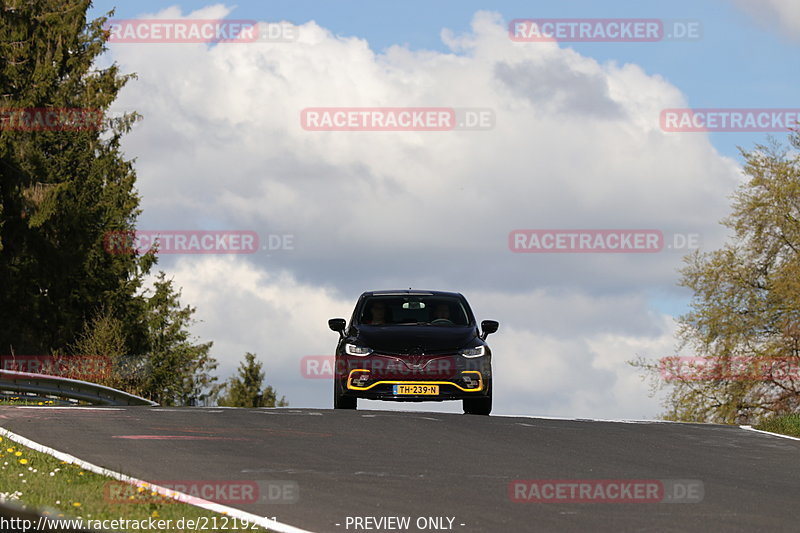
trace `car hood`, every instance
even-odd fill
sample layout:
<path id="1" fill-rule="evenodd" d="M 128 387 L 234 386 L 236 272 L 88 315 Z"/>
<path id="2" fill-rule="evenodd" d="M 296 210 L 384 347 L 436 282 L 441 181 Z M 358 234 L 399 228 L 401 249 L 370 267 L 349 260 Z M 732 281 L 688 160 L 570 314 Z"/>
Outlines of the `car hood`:
<path id="1" fill-rule="evenodd" d="M 431 354 L 453 353 L 471 344 L 477 336 L 476 328 L 471 326 L 458 327 L 440 326 L 418 326 L 414 325 L 394 326 L 370 326 L 362 325 L 357 328 L 356 342 L 362 345 L 370 347 L 376 352 L 390 354 Z"/>

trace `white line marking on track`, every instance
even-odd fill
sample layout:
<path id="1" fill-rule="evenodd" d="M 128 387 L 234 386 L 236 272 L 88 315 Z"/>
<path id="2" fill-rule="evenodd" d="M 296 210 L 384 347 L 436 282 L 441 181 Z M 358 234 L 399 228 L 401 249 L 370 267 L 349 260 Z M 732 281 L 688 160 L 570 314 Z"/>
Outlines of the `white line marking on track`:
<path id="1" fill-rule="evenodd" d="M 229 516 L 250 522 L 279 533 L 311 533 L 310 531 L 301 529 L 294 526 L 273 520 L 227 506 L 199 498 L 163 487 L 92 464 L 76 457 L 43 445 L 12 432 L 4 428 L 0 428 L 0 435 L 36 451 L 48 454 L 63 461 L 76 464 L 86 470 L 132 484 L 143 486 L 164 496 L 170 497 L 178 501 L 218 513 L 225 513 Z"/>
<path id="2" fill-rule="evenodd" d="M 740 425 L 739 427 L 743 429 L 759 433 L 766 434 L 787 439 L 793 440 L 800 441 L 800 438 L 792 436 L 760 430 L 756 429 L 751 426 L 747 425 Z"/>
<path id="3" fill-rule="evenodd" d="M 512 414 L 499 414 L 490 416 L 493 418 L 524 418 L 550 420 L 573 421 L 606 422 L 611 422 L 635 424 L 686 424 L 690 422 L 678 422 L 662 420 L 647 420 L 625 419 L 607 419 L 585 418 L 559 417 L 532 415 Z"/>
<path id="4" fill-rule="evenodd" d="M 562 417 L 538 415 L 518 414 L 502 414 L 498 413 L 490 415 L 493 418 L 522 418 L 552 420 L 575 421 L 608 422 L 613 422 L 635 424 L 686 424 L 689 422 L 678 422 L 662 420 L 626 419 L 602 419 L 582 417 Z M 362 414 L 363 417 L 390 416 L 397 413 L 443 415 L 469 416 L 454 412 L 432 412 L 413 410 L 392 409 L 379 412 L 382 414 Z"/>

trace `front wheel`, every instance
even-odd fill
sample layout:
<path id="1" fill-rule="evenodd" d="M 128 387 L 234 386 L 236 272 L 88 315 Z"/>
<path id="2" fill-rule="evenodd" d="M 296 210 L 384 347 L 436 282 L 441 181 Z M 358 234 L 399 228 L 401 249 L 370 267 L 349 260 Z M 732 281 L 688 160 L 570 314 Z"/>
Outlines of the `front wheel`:
<path id="1" fill-rule="evenodd" d="M 465 414 L 484 415 L 490 415 L 492 408 L 492 392 L 490 388 L 488 394 L 484 397 L 463 399 L 463 410 Z"/>
<path id="2" fill-rule="evenodd" d="M 338 379 L 334 379 L 333 394 L 333 399 L 334 409 L 340 409 L 357 410 L 357 398 L 353 397 L 345 396 L 341 394 L 341 386 Z"/>

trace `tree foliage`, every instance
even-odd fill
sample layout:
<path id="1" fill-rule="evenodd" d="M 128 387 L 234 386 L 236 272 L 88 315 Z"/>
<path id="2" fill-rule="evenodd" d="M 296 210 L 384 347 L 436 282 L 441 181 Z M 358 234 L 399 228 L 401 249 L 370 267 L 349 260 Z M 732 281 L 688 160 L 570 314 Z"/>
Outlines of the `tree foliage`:
<path id="1" fill-rule="evenodd" d="M 62 349 L 72 342 L 103 305 L 127 325 L 126 342 L 132 349 L 143 336 L 143 323 L 137 319 L 141 304 L 135 298 L 143 276 L 154 262 L 154 257 L 106 253 L 102 244 L 107 231 L 134 229 L 139 203 L 132 164 L 119 151 L 120 138 L 128 131 L 136 116 L 129 115 L 121 120 L 104 122 L 101 128 L 67 131 L 30 131 L 9 127 L 7 122 L 0 129 L 0 318 L 0 351 L 41 355 Z M 0 23 L 0 109 L 64 108 L 106 111 L 131 76 L 120 74 L 116 65 L 97 70 L 94 62 L 104 49 L 103 18 L 86 23 L 87 0 L 4 1 Z"/>
<path id="2" fill-rule="evenodd" d="M 144 280 L 157 261 L 155 254 L 111 253 L 106 247 L 108 235 L 134 232 L 140 209 L 133 163 L 122 155 L 120 141 L 139 117 L 133 112 L 114 119 L 106 118 L 95 128 L 13 128 L 2 110 L 75 109 L 105 113 L 133 74 L 121 74 L 117 65 L 97 69 L 97 59 L 105 50 L 107 17 L 86 21 L 90 0 L 4 0 L 0 8 L 0 130 L 0 353 L 71 356 L 104 356 L 112 360 L 112 374 L 103 380 L 108 384 L 167 404 L 191 404 L 206 400 L 217 388 L 211 373 L 218 364 L 209 354 L 211 343 L 196 343 L 189 334 L 194 308 L 179 304 L 180 291 L 160 272 L 151 290 L 145 290 Z"/>
<path id="3" fill-rule="evenodd" d="M 686 257 L 680 284 L 691 289 L 694 294 L 690 311 L 679 318 L 680 349 L 690 347 L 703 363 L 692 372 L 679 374 L 666 401 L 666 419 L 728 423 L 754 423 L 770 417 L 800 411 L 800 156 L 775 142 L 742 152 L 746 162 L 743 170 L 748 179 L 734 195 L 731 215 L 722 223 L 732 230 L 732 237 L 721 249 L 703 253 L 698 251 Z M 658 365 L 639 360 L 636 364 L 655 375 L 659 372 Z M 791 143 L 800 150 L 800 138 L 794 135 Z"/>
<path id="4" fill-rule="evenodd" d="M 263 387 L 265 374 L 262 370 L 262 363 L 256 361 L 255 354 L 247 352 L 245 356 L 245 361 L 241 362 L 238 369 L 238 375 L 231 377 L 225 385 L 224 393 L 219 400 L 219 405 L 233 407 L 283 407 L 288 405 L 283 396 L 278 400 L 275 392 L 271 386 Z"/>
<path id="5" fill-rule="evenodd" d="M 136 370 L 135 377 L 131 380 L 140 387 L 143 395 L 161 404 L 168 405 L 193 404 L 202 399 L 204 389 L 213 385 L 217 378 L 210 375 L 218 364 L 208 353 L 213 343 L 194 344 L 188 329 L 193 322 L 192 317 L 196 309 L 188 305 L 182 308 L 179 300 L 181 292 L 174 289 L 172 280 L 167 280 L 164 273 L 160 272 L 154 286 L 153 294 L 148 298 L 146 311 L 148 338 L 148 351 L 133 360 L 132 365 Z"/>

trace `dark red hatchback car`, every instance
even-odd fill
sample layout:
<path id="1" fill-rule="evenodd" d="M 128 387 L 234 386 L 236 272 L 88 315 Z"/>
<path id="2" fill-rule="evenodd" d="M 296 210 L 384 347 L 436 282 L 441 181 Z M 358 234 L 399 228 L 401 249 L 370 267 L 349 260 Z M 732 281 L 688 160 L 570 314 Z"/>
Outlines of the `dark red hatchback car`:
<path id="1" fill-rule="evenodd" d="M 329 327 L 341 335 L 337 346 L 333 393 L 335 409 L 357 409 L 357 398 L 397 401 L 429 401 L 462 400 L 464 413 L 489 415 L 492 407 L 492 384 L 491 351 L 485 340 L 488 335 L 497 331 L 499 322 L 484 319 L 479 329 L 472 311 L 463 295 L 451 292 L 411 290 L 367 291 L 359 298 L 348 326 L 344 318 L 329 319 Z"/>

